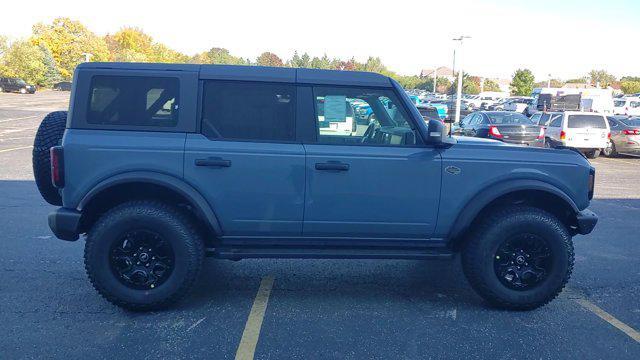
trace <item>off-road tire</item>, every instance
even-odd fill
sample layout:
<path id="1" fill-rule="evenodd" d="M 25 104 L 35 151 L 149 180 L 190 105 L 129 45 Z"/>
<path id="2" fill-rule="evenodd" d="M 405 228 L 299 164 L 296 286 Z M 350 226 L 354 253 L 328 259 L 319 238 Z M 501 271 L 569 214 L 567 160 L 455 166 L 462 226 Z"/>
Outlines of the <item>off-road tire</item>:
<path id="1" fill-rule="evenodd" d="M 553 215 L 543 210 L 527 206 L 514 205 L 498 209 L 482 220 L 470 235 L 469 239 L 462 253 L 462 263 L 464 272 L 473 289 L 492 306 L 504 309 L 515 310 L 530 310 L 543 306 L 555 298 L 562 290 L 569 279 L 573 269 L 574 261 L 574 252 L 572 239 L 565 225 Z M 494 269 L 494 258 L 497 249 L 504 241 L 510 237 L 523 232 L 537 235 L 546 240 L 552 253 L 552 267 L 547 276 L 542 282 L 533 288 L 521 290 L 510 289 L 499 280 Z"/>
<path id="2" fill-rule="evenodd" d="M 56 111 L 48 114 L 42 121 L 37 131 L 34 141 L 32 153 L 32 164 L 35 181 L 41 196 L 50 204 L 59 206 L 62 205 L 62 200 L 58 190 L 53 186 L 51 178 L 50 148 L 61 144 L 62 138 L 66 127 L 67 115 L 67 111 Z"/>
<path id="3" fill-rule="evenodd" d="M 115 207 L 102 215 L 88 233 L 84 252 L 85 270 L 94 288 L 108 301 L 123 308 L 134 311 L 146 311 L 163 309 L 185 297 L 197 279 L 202 266 L 204 255 L 203 240 L 189 215 L 174 207 L 161 202 L 148 200 L 138 200 L 124 203 Z M 117 241 L 124 232 L 138 229 L 152 229 L 169 242 L 175 255 L 175 261 L 173 270 L 165 282 L 155 288 L 142 290 L 129 287 L 121 282 L 111 268 L 109 261 L 109 252 L 113 243 Z"/>

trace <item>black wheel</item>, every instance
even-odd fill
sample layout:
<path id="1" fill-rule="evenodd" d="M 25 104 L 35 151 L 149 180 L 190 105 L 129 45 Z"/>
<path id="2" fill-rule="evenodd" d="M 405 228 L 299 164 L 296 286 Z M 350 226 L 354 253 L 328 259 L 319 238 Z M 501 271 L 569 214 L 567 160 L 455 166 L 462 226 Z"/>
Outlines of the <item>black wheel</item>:
<path id="1" fill-rule="evenodd" d="M 612 142 L 614 141 L 609 141 L 606 148 L 604 150 L 603 148 L 602 154 L 607 157 L 614 157 L 618 155 L 617 150 L 616 152 L 615 144 Z"/>
<path id="2" fill-rule="evenodd" d="M 94 287 L 105 299 L 118 306 L 135 311 L 146 311 L 164 308 L 183 298 L 188 292 L 196 280 L 202 265 L 204 254 L 203 240 L 188 216 L 171 206 L 156 201 L 132 201 L 115 207 L 102 216 L 88 233 L 85 248 L 85 268 L 89 278 Z"/>
<path id="3" fill-rule="evenodd" d="M 551 139 L 549 138 L 545 138 L 544 147 L 547 148 L 551 148 L 553 147 L 551 141 Z"/>
<path id="4" fill-rule="evenodd" d="M 472 234 L 462 254 L 462 261 L 464 272 L 474 290 L 493 306 L 513 310 L 529 310 L 545 305 L 556 297 L 562 290 L 570 277 L 573 268 L 574 256 L 572 238 L 564 225 L 552 214 L 536 208 L 524 206 L 509 206 L 494 212 L 480 223 Z"/>
<path id="5" fill-rule="evenodd" d="M 62 205 L 62 199 L 57 189 L 53 186 L 51 178 L 50 148 L 61 144 L 66 125 L 67 115 L 67 111 L 56 111 L 48 114 L 42 121 L 37 131 L 34 141 L 32 153 L 32 165 L 35 181 L 41 196 L 50 204 L 59 206 Z"/>
<path id="6" fill-rule="evenodd" d="M 595 159 L 599 157 L 601 151 L 599 149 L 595 149 L 590 151 L 589 151 L 585 154 L 587 158 L 591 159 Z"/>

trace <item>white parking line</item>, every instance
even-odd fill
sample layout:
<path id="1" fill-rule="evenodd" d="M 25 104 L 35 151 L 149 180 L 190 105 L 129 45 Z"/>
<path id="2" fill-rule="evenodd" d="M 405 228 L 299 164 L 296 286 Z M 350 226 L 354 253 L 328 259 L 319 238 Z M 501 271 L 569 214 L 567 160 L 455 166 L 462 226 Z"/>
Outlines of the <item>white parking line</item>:
<path id="1" fill-rule="evenodd" d="M 37 115 L 33 116 L 30 116 L 14 118 L 11 118 L 0 120 L 0 123 L 8 122 L 10 121 L 14 121 L 30 119 L 40 117 Z"/>
<path id="2" fill-rule="evenodd" d="M 4 149 L 0 150 L 0 153 L 3 153 L 17 150 L 28 149 L 33 147 L 30 145 L 28 146 L 18 147 L 14 148 Z"/>
<path id="3" fill-rule="evenodd" d="M 254 359 L 255 350 L 258 341 L 263 320 L 270 294 L 273 286 L 274 278 L 273 276 L 265 276 L 262 280 L 252 307 L 243 332 L 242 338 L 238 347 L 235 358 L 237 360 L 249 360 Z"/>

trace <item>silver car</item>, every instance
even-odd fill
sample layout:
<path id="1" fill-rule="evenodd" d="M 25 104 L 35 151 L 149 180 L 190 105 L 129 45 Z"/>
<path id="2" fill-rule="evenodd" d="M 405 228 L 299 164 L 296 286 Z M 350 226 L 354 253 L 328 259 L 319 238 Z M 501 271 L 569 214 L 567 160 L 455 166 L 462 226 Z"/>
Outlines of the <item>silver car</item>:
<path id="1" fill-rule="evenodd" d="M 640 156 L 640 117 L 611 116 L 607 117 L 610 126 L 611 134 L 609 145 L 604 151 L 604 156 L 613 156 L 620 154 Z"/>

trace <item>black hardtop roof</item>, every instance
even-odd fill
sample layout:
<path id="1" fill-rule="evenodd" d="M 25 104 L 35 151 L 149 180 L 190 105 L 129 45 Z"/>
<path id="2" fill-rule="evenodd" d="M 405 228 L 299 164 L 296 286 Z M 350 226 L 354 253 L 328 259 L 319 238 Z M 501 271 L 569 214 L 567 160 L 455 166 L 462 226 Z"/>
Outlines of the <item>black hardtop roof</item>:
<path id="1" fill-rule="evenodd" d="M 308 84 L 343 85 L 360 86 L 393 87 L 390 77 L 375 73 L 355 71 L 324 70 L 318 69 L 296 68 L 253 66 L 197 64 L 134 63 L 110 62 L 87 62 L 79 65 L 77 69 L 81 71 L 96 69 L 138 70 L 165 71 L 182 71 L 199 73 L 200 79 L 281 82 Z"/>

